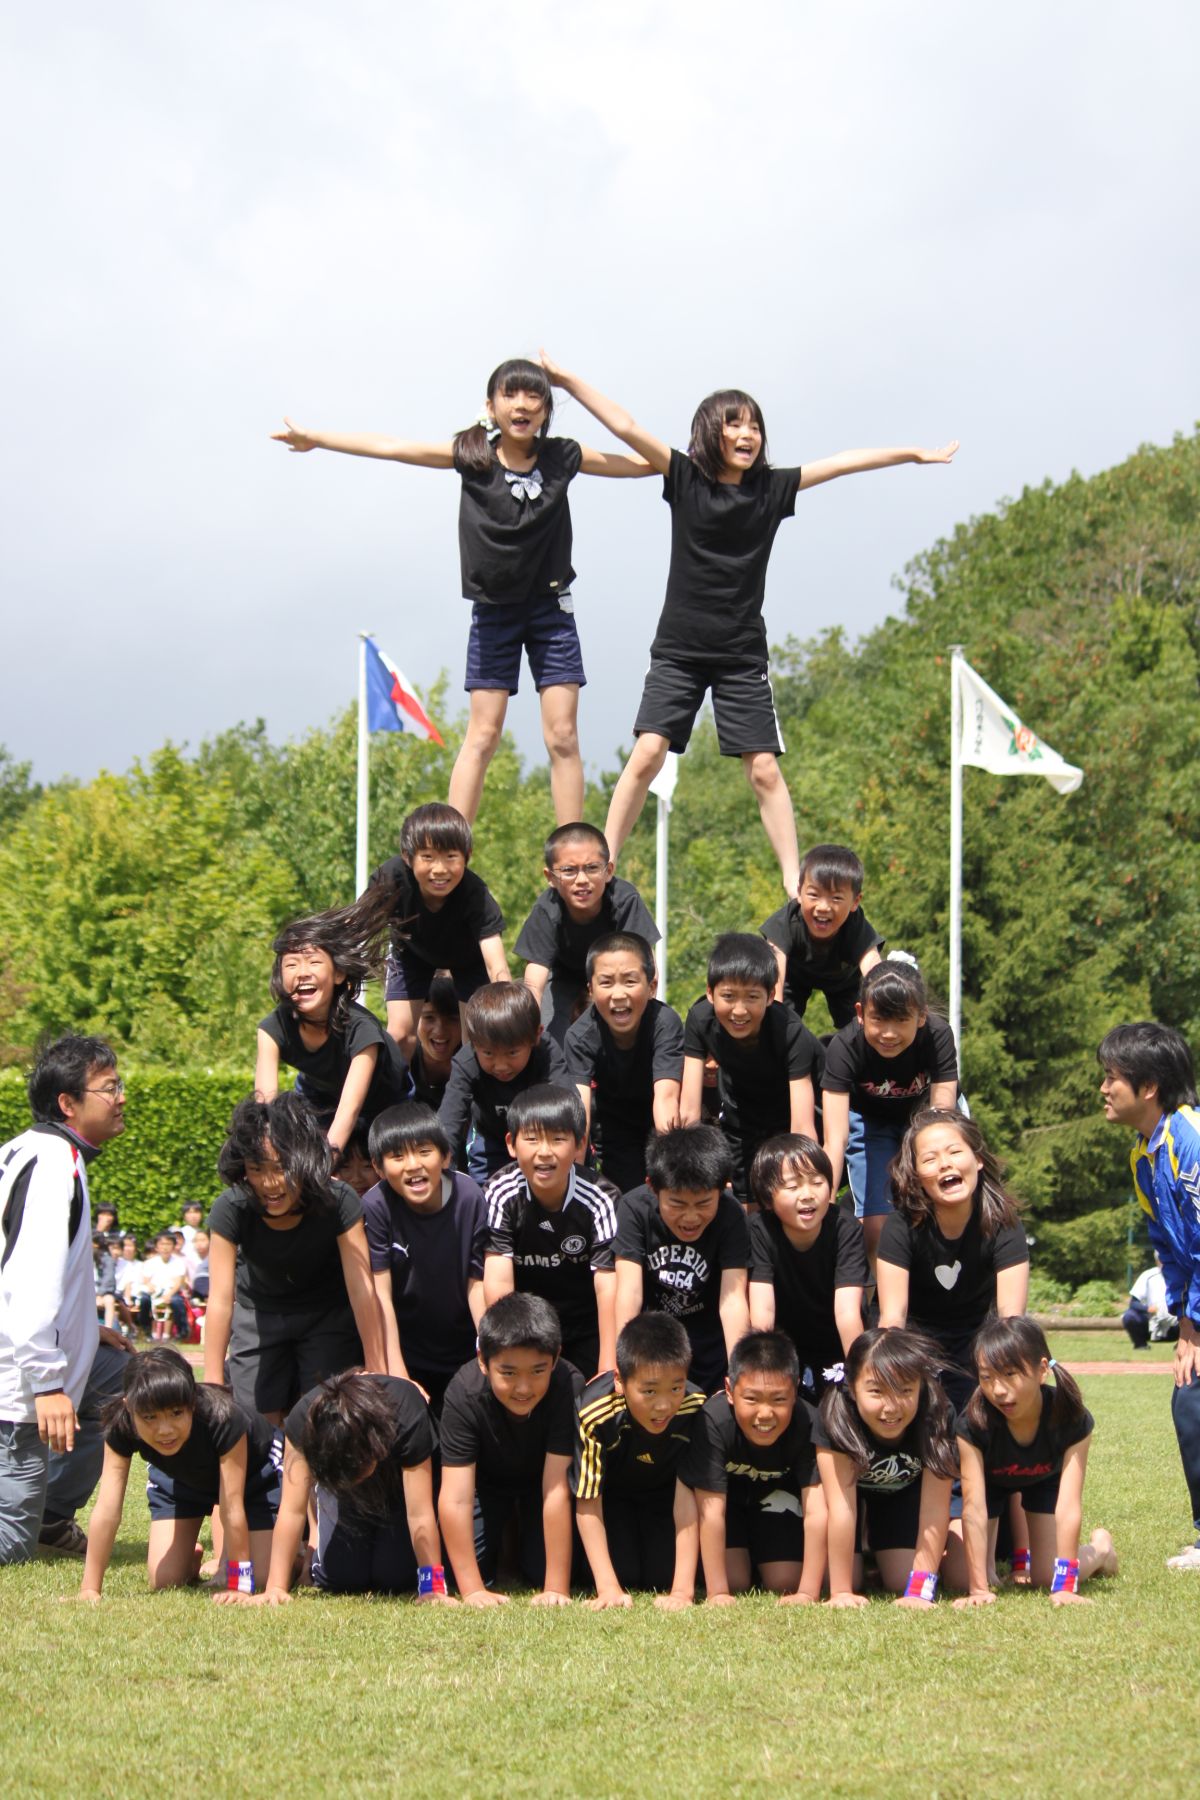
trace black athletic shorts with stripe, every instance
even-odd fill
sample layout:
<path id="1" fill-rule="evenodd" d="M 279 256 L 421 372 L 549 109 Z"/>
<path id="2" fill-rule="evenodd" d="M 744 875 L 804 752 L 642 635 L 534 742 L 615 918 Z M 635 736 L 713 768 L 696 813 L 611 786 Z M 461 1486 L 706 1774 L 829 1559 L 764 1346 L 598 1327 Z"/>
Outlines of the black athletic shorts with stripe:
<path id="1" fill-rule="evenodd" d="M 720 753 L 729 757 L 761 752 L 782 755 L 784 746 L 775 712 L 769 669 L 765 662 L 695 663 L 652 657 L 634 727 L 635 736 L 650 732 L 668 738 L 672 752 L 683 753 L 707 692 L 711 690 Z"/>

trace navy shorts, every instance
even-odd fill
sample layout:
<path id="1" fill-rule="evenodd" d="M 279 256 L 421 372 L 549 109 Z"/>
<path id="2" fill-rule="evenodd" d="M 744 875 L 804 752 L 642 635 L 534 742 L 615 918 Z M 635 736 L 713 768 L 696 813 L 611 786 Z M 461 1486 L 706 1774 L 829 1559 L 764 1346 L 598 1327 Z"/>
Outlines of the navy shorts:
<path id="1" fill-rule="evenodd" d="M 652 733 L 668 738 L 672 752 L 684 752 L 698 714 L 710 687 L 720 754 L 730 756 L 762 752 L 782 754 L 785 748 L 776 716 L 768 666 L 763 662 L 726 665 L 707 662 L 687 663 L 652 657 L 634 727 L 634 734 Z"/>
<path id="2" fill-rule="evenodd" d="M 522 650 L 527 656 L 537 692 L 554 685 L 584 686 L 586 682 L 571 596 L 565 593 L 534 598 L 518 603 L 473 602 L 464 687 L 468 690 L 505 690 L 512 696 L 518 692 Z"/>
<path id="3" fill-rule="evenodd" d="M 987 1510 L 989 1519 L 998 1519 L 1006 1509 L 1008 1501 L 1014 1492 L 1018 1493 L 1023 1508 L 1028 1514 L 1053 1515 L 1057 1509 L 1060 1481 L 1060 1471 L 1032 1483 L 1021 1491 L 986 1483 Z"/>
<path id="4" fill-rule="evenodd" d="M 205 1492 L 170 1476 L 154 1465 L 149 1465 L 146 1491 L 151 1518 L 155 1520 L 205 1519 L 215 1510 L 219 1502 L 219 1489 Z M 273 1529 L 281 1495 L 281 1475 L 283 1456 L 283 1434 L 278 1430 L 274 1436 L 271 1454 L 260 1470 L 248 1472 L 244 1493 L 247 1524 L 249 1531 L 269 1531 Z"/>
<path id="5" fill-rule="evenodd" d="M 438 971 L 421 958 L 393 950 L 387 954 L 385 976 L 385 1000 L 423 1000 L 428 997 L 433 980 L 438 973 L 448 973 L 460 1002 L 465 1004 L 479 987 L 488 982 L 486 968 L 481 959 L 476 966 L 467 969 Z"/>
<path id="6" fill-rule="evenodd" d="M 915 1549 L 919 1533 L 922 1480 L 918 1478 L 901 1489 L 886 1491 L 875 1488 L 859 1488 L 860 1512 L 860 1532 L 865 1521 L 867 1545 L 872 1550 Z"/>

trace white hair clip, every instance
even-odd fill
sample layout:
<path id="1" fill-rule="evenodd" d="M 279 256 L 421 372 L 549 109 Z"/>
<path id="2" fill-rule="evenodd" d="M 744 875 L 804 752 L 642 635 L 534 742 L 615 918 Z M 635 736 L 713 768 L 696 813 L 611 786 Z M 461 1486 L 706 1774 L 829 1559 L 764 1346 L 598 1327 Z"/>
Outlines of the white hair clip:
<path id="1" fill-rule="evenodd" d="M 838 1362 L 822 1370 L 824 1382 L 831 1385 L 840 1385 L 844 1383 L 845 1377 L 844 1362 Z"/>

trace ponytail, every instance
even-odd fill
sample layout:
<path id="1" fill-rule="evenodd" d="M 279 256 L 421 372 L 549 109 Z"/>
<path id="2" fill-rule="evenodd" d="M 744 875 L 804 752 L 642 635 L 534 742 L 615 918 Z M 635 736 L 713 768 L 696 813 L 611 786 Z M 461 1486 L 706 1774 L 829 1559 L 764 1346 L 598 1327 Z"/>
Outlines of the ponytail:
<path id="1" fill-rule="evenodd" d="M 1078 1425 L 1086 1410 L 1079 1384 L 1052 1356 L 1043 1330 L 1027 1315 L 1008 1318 L 989 1317 L 977 1331 L 972 1344 L 972 1355 L 977 1371 L 980 1364 L 999 1372 L 1017 1369 L 1033 1374 L 1042 1360 L 1048 1361 L 1055 1378 L 1049 1413 L 1049 1424 L 1053 1433 L 1057 1435 Z M 1001 1416 L 986 1399 L 978 1385 L 966 1407 L 967 1417 L 974 1426 L 985 1431 Z"/>
<path id="2" fill-rule="evenodd" d="M 545 370 L 538 364 L 522 358 L 513 358 L 501 363 L 489 376 L 486 389 L 488 400 L 492 401 L 497 393 L 508 396 L 521 391 L 539 400 L 544 408 L 544 417 L 536 437 L 539 442 L 546 437 L 553 415 L 553 389 Z M 453 460 L 455 469 L 461 474 L 486 474 L 496 461 L 492 438 L 496 434 L 485 409 L 477 421 L 455 434 L 453 441 Z"/>

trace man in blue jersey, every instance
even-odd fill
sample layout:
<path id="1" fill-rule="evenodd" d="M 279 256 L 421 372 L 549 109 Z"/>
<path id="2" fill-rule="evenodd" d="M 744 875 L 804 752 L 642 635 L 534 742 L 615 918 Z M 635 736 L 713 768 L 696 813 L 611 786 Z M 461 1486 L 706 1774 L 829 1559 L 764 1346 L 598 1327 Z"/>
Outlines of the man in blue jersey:
<path id="1" fill-rule="evenodd" d="M 1195 1532 L 1193 1543 L 1167 1562 L 1173 1569 L 1200 1569 L 1200 1120 L 1192 1058 L 1187 1042 L 1177 1030 L 1150 1021 L 1117 1026 L 1102 1039 L 1097 1055 L 1105 1074 L 1100 1087 L 1107 1119 L 1133 1128 L 1140 1134 L 1130 1156 L 1137 1196 L 1149 1219 L 1149 1238 L 1161 1261 L 1170 1311 L 1178 1317 L 1180 1330 L 1175 1352 L 1172 1415 L 1190 1495 Z"/>

